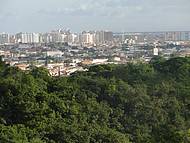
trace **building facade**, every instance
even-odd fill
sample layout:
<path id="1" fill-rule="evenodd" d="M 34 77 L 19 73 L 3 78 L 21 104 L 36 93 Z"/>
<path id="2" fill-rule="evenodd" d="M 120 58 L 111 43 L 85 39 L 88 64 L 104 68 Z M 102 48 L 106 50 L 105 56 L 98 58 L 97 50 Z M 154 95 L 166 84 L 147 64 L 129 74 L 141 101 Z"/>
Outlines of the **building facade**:
<path id="1" fill-rule="evenodd" d="M 3 33 L 1 33 L 0 36 L 0 44 L 6 44 L 10 42 L 10 38 L 9 34 Z"/>

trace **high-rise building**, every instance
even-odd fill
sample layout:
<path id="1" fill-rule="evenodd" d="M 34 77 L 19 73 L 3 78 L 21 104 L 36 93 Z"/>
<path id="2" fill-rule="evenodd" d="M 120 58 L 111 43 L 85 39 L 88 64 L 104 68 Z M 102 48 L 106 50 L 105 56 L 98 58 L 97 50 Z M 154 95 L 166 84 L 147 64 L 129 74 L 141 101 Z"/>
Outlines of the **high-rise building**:
<path id="1" fill-rule="evenodd" d="M 70 39 L 69 35 L 71 35 L 70 31 L 68 30 L 64 30 L 60 29 L 56 31 L 52 31 L 52 32 L 48 34 L 51 35 L 52 39 L 51 43 L 52 42 L 59 42 L 64 43 L 65 42 L 69 42 L 69 37 Z"/>
<path id="2" fill-rule="evenodd" d="M 1 33 L 0 36 L 0 44 L 5 44 L 10 42 L 10 40 L 9 42 L 10 38 L 9 34 L 3 33 Z"/>
<path id="3" fill-rule="evenodd" d="M 32 33 L 32 43 L 40 43 L 40 34 L 38 33 Z"/>
<path id="4" fill-rule="evenodd" d="M 103 44 L 113 41 L 113 32 L 109 31 L 96 31 L 95 36 L 95 40 L 96 44 Z"/>
<path id="5" fill-rule="evenodd" d="M 10 35 L 9 38 L 9 43 L 13 43 L 12 44 L 16 43 L 15 35 Z"/>
<path id="6" fill-rule="evenodd" d="M 107 42 L 113 41 L 113 32 L 109 31 L 104 31 L 104 41 Z"/>
<path id="7" fill-rule="evenodd" d="M 42 35 L 42 41 L 45 43 L 50 43 L 54 40 L 51 39 L 53 39 L 51 34 L 47 33 L 46 33 Z"/>
<path id="8" fill-rule="evenodd" d="M 39 43 L 40 41 L 40 37 L 39 33 L 20 33 L 16 34 L 16 41 L 19 43 Z"/>
<path id="9" fill-rule="evenodd" d="M 94 44 L 95 42 L 95 33 L 91 32 L 83 32 L 82 35 L 82 44 Z"/>
<path id="10" fill-rule="evenodd" d="M 186 41 L 190 40 L 190 32 L 181 32 L 181 37 L 182 41 Z"/>
<path id="11" fill-rule="evenodd" d="M 74 34 L 69 34 L 68 37 L 68 43 L 76 43 L 74 44 L 79 43 L 79 35 L 77 34 L 72 33 Z"/>
<path id="12" fill-rule="evenodd" d="M 165 41 L 186 41 L 190 40 L 190 32 L 166 32 L 165 35 Z"/>
<path id="13" fill-rule="evenodd" d="M 96 31 L 95 37 L 96 43 L 97 44 L 103 44 L 104 42 L 104 31 Z"/>

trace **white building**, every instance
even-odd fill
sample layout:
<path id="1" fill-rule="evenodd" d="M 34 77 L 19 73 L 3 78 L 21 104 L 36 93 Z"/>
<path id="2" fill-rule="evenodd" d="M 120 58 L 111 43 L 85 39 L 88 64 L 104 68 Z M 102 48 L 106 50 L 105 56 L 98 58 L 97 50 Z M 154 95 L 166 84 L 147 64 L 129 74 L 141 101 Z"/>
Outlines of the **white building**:
<path id="1" fill-rule="evenodd" d="M 95 33 L 85 32 L 83 32 L 82 35 L 82 43 L 85 44 L 95 44 Z"/>
<path id="2" fill-rule="evenodd" d="M 46 55 L 52 57 L 61 57 L 64 53 L 58 50 L 54 51 L 49 51 L 45 52 Z"/>
<path id="3" fill-rule="evenodd" d="M 79 35 L 77 34 L 71 34 L 69 35 L 68 36 L 68 42 L 71 43 L 79 43 Z"/>
<path id="4" fill-rule="evenodd" d="M 153 50 L 153 54 L 154 56 L 158 56 L 159 54 L 159 50 L 156 46 Z"/>
<path id="5" fill-rule="evenodd" d="M 16 34 L 16 41 L 19 43 L 39 43 L 40 41 L 40 34 L 38 33 L 20 33 Z"/>
<path id="6" fill-rule="evenodd" d="M 40 34 L 38 33 L 32 33 L 32 39 L 33 37 L 32 42 L 33 43 L 40 43 Z"/>
<path id="7" fill-rule="evenodd" d="M 93 59 L 92 62 L 92 64 L 103 64 L 107 62 L 109 60 L 107 59 Z"/>

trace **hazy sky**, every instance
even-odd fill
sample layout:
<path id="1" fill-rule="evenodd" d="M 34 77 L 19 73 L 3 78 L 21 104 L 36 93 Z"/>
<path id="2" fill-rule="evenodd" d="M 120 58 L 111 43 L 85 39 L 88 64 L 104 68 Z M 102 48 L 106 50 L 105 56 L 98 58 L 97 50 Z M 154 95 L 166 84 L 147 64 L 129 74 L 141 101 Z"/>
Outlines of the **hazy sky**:
<path id="1" fill-rule="evenodd" d="M 21 32 L 19 31 L 27 32 L 41 32 L 48 31 L 62 27 L 70 28 L 73 32 L 74 31 L 78 32 L 84 30 L 97 30 L 102 29 L 116 31 L 154 31 L 177 30 L 190 30 L 190 0 L 0 0 L 0 32 Z"/>

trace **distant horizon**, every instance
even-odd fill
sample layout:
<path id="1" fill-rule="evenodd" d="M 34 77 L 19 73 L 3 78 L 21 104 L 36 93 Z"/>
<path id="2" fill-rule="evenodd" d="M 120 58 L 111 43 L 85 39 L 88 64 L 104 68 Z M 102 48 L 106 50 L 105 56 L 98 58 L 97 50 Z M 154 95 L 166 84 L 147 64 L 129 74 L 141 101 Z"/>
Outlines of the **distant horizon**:
<path id="1" fill-rule="evenodd" d="M 88 32 L 91 31 L 109 31 L 115 33 L 113 34 L 122 33 L 158 33 L 173 32 L 190 32 L 190 30 L 168 30 L 152 31 L 114 31 L 105 29 L 89 30 L 84 30 L 77 32 L 79 31 L 75 32 L 77 31 L 72 31 L 72 29 L 68 29 L 72 32 L 70 33 L 82 33 L 84 31 Z M 58 29 L 54 29 L 52 30 L 40 32 L 38 31 L 26 31 L 12 32 L 0 31 L 1 35 L 3 33 L 10 34 L 14 34 L 12 35 L 19 33 L 51 33 L 53 31 L 60 30 Z"/>

